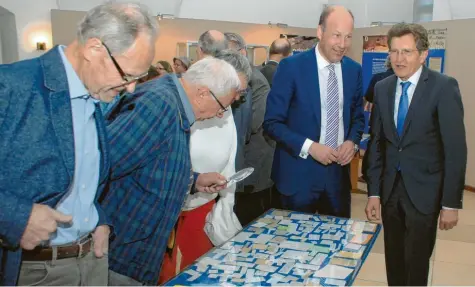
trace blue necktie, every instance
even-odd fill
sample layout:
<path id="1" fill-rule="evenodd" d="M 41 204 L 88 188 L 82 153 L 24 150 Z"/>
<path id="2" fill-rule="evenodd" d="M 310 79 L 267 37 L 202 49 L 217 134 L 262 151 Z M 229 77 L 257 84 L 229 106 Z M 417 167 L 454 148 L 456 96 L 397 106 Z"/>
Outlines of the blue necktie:
<path id="1" fill-rule="evenodd" d="M 399 104 L 397 119 L 397 130 L 399 137 L 401 137 L 403 133 L 404 128 L 404 124 L 408 110 L 409 105 L 409 101 L 407 91 L 411 84 L 410 82 L 401 82 L 402 90 L 402 92 Z"/>

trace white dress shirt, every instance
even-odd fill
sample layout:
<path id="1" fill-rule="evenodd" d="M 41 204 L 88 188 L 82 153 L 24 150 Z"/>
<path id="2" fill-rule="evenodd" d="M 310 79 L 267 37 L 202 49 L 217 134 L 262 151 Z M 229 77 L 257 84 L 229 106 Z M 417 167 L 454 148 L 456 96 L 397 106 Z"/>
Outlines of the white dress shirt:
<path id="1" fill-rule="evenodd" d="M 325 145 L 326 136 L 327 120 L 327 92 L 329 73 L 329 66 L 331 65 L 320 53 L 318 49 L 318 43 L 315 49 L 317 62 L 318 76 L 320 93 L 321 111 L 321 118 L 320 137 L 319 144 Z M 333 63 L 335 67 L 335 71 L 338 83 L 339 103 L 339 119 L 338 142 L 338 147 L 342 144 L 344 140 L 343 106 L 343 85 L 342 68 L 340 62 L 336 63 Z M 301 150 L 300 157 L 305 159 L 308 157 L 308 153 L 309 149 L 313 142 L 313 141 L 307 138 L 303 145 Z"/>
<path id="2" fill-rule="evenodd" d="M 413 96 L 421 75 L 422 71 L 422 65 L 407 81 L 411 83 L 407 91 L 408 99 L 408 109 L 409 109 Z M 399 77 L 397 80 L 395 99 L 394 118 L 395 125 L 397 128 L 397 122 L 399 106 L 400 101 L 402 93 L 402 88 L 401 84 L 403 81 Z"/>

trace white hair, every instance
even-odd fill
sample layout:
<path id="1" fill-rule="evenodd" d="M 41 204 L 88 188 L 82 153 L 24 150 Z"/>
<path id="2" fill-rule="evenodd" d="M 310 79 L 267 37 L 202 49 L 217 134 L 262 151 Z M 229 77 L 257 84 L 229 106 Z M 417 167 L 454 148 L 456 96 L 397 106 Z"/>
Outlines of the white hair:
<path id="1" fill-rule="evenodd" d="M 231 91 L 239 89 L 240 85 L 240 79 L 235 69 L 230 64 L 223 60 L 210 57 L 206 57 L 194 63 L 183 75 L 183 79 L 187 82 L 194 85 L 207 87 L 217 97 L 222 97 L 228 95 Z"/>
<path id="2" fill-rule="evenodd" d="M 158 26 L 157 19 L 151 14 L 149 9 L 143 5 L 134 3 L 121 3 L 109 2 L 95 7 L 87 12 L 85 16 L 78 25 L 77 36 L 80 43 L 84 44 L 88 39 L 97 38 L 107 45 L 107 46 L 113 54 L 121 54 L 131 47 L 140 33 L 144 33 L 149 36 L 152 46 L 158 34 Z"/>

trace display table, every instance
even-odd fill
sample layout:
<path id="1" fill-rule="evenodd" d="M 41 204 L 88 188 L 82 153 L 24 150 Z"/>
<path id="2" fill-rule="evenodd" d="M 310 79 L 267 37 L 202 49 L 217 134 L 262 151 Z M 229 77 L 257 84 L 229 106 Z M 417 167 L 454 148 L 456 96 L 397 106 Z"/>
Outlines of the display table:
<path id="1" fill-rule="evenodd" d="M 370 251 L 381 229 L 380 225 L 363 221 L 271 209 L 245 228 L 228 242 L 219 247 L 213 249 L 203 256 L 177 276 L 164 285 L 169 286 L 181 285 L 186 286 L 206 285 L 237 286 L 250 285 L 257 286 L 300 285 L 298 286 L 319 285 L 327 286 L 334 285 L 351 285 Z"/>

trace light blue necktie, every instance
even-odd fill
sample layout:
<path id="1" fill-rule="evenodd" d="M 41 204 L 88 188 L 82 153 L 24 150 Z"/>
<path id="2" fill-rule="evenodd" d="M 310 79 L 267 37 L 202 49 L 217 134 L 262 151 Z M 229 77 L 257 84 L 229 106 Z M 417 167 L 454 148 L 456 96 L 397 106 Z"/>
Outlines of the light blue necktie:
<path id="1" fill-rule="evenodd" d="M 329 74 L 327 88 L 327 110 L 326 129 L 326 133 L 325 144 L 330 147 L 334 149 L 338 147 L 339 123 L 339 99 L 338 82 L 335 71 L 335 65 L 333 64 L 328 65 L 329 70 Z"/>
<path id="2" fill-rule="evenodd" d="M 399 137 L 401 137 L 403 133 L 405 120 L 408 110 L 409 105 L 409 101 L 407 91 L 411 84 L 410 82 L 401 82 L 402 90 L 402 92 L 399 104 L 397 119 L 397 130 Z"/>

